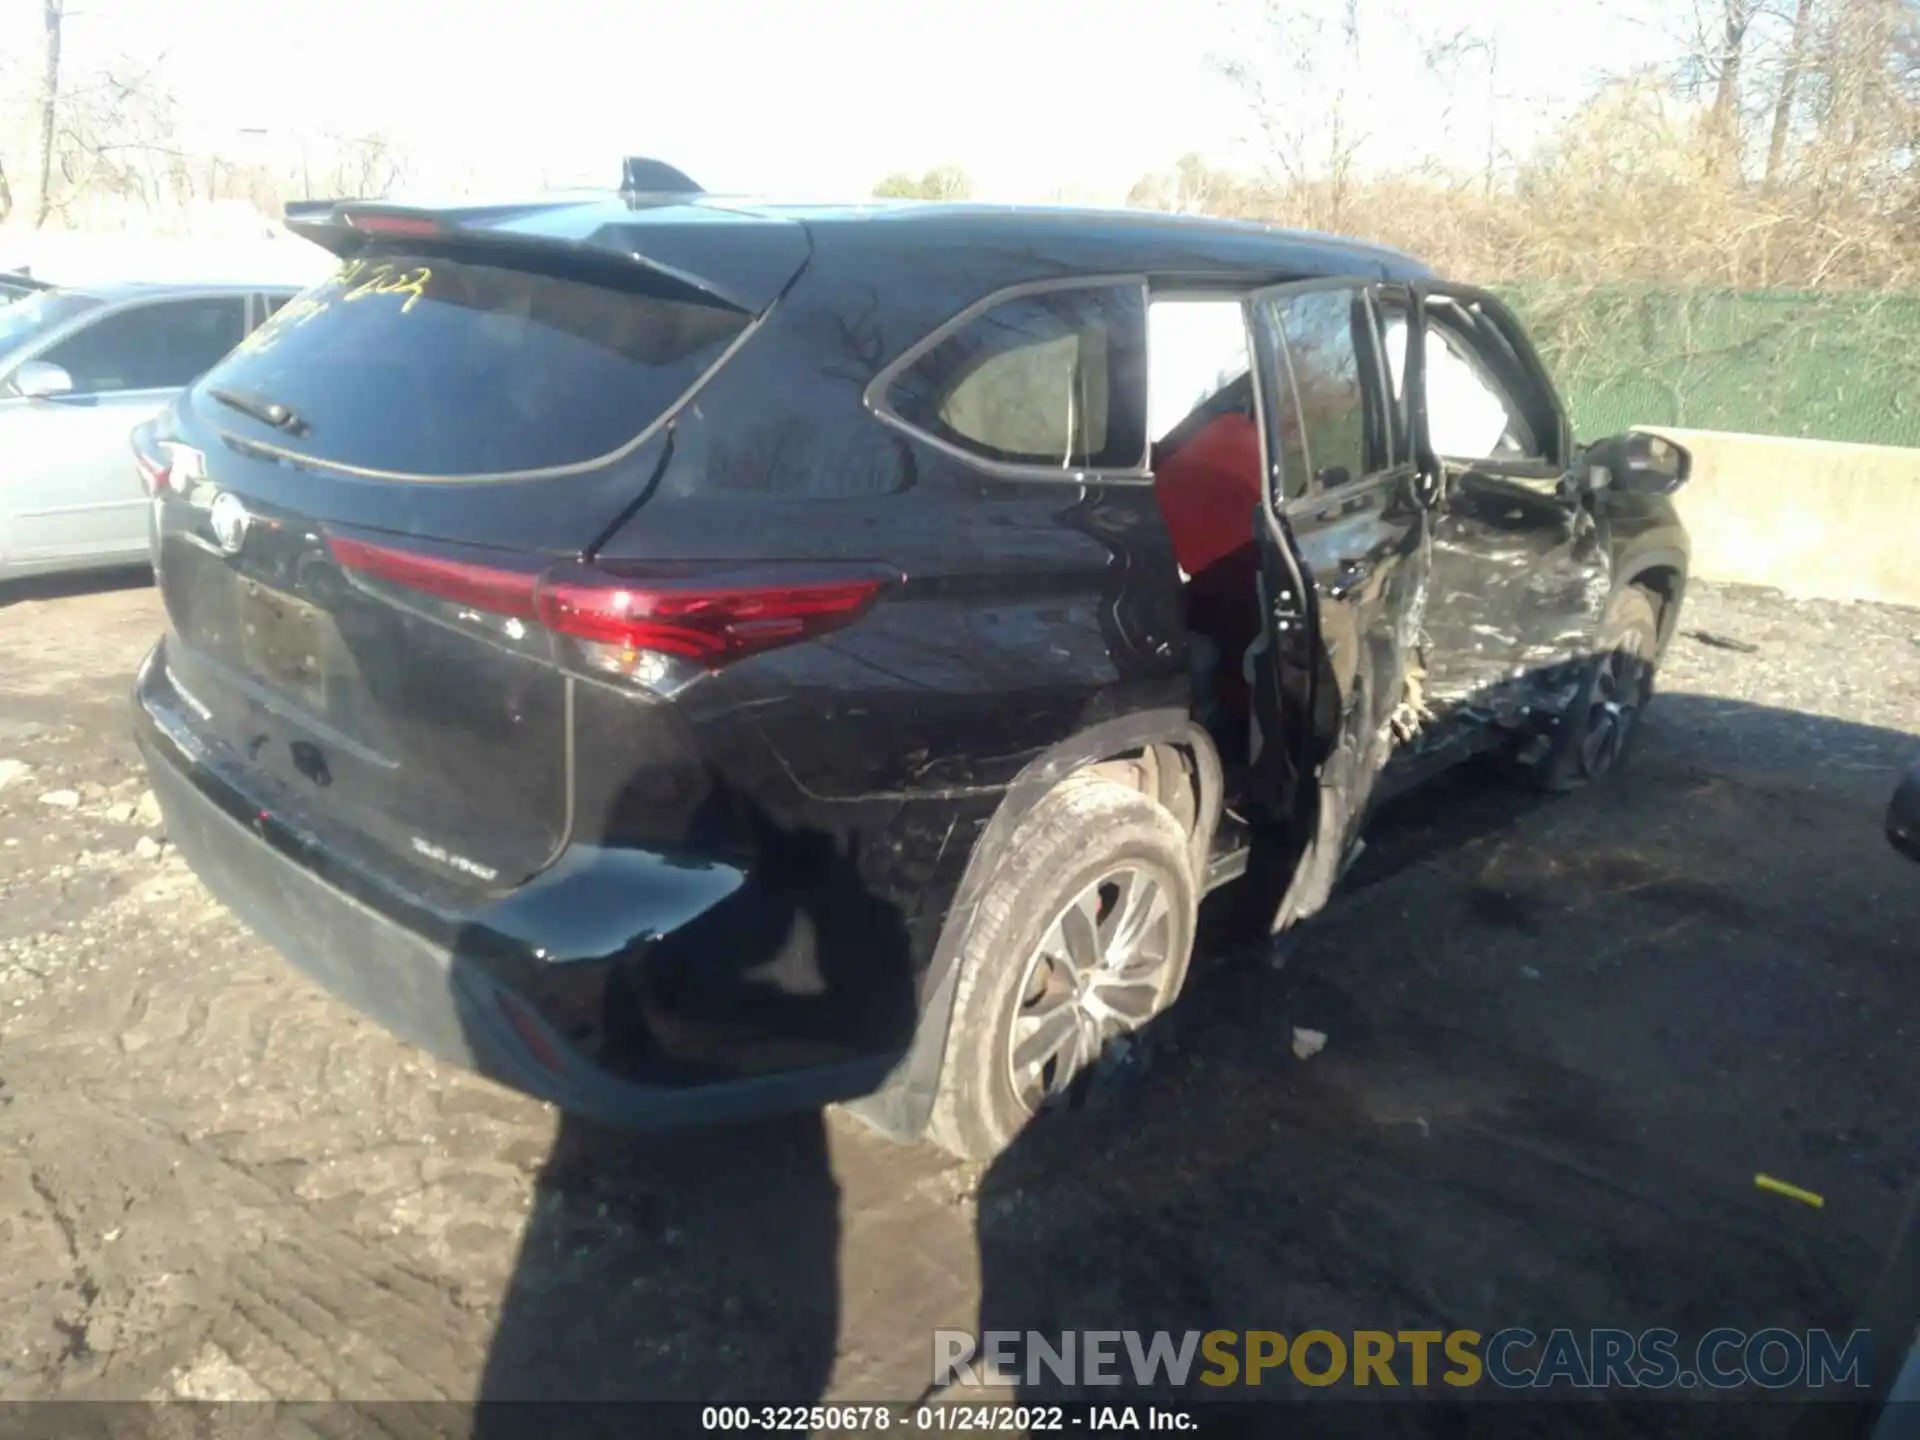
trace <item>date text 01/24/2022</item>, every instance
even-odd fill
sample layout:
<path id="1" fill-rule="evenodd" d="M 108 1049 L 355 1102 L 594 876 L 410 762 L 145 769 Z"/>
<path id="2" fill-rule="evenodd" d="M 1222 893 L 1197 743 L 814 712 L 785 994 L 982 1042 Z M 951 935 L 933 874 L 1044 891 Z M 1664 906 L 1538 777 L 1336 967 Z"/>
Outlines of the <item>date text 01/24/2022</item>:
<path id="1" fill-rule="evenodd" d="M 709 1406 L 702 1409 L 701 1428 L 709 1432 L 755 1432 L 884 1431 L 1008 1433 L 1014 1434 L 1146 1430 L 1181 1433 L 1199 1428 L 1191 1413 L 1153 1406 L 1109 1405 L 1079 1407 L 953 1404 L 919 1406 L 907 1411 L 880 1405 L 742 1406 Z"/>

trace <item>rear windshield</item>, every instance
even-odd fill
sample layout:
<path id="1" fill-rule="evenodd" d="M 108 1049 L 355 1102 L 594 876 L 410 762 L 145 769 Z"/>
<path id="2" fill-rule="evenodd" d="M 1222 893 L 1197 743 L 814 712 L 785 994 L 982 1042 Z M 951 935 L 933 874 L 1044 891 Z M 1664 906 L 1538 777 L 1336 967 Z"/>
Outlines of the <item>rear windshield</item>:
<path id="1" fill-rule="evenodd" d="M 225 427 L 313 460 L 360 469 L 418 476 L 472 476 L 539 470 L 594 460 L 621 448 L 667 411 L 751 319 L 736 309 L 691 298 L 637 267 L 586 280 L 433 254 L 381 254 L 344 263 L 333 276 L 284 305 L 196 386 L 197 407 Z M 278 430 L 210 398 L 216 389 L 289 408 L 297 422 Z"/>

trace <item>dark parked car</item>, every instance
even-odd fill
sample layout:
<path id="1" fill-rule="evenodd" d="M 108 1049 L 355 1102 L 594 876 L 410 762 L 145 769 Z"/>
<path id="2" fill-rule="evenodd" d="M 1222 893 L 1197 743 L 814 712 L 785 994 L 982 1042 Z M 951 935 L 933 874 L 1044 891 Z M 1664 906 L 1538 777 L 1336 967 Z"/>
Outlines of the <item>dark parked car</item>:
<path id="1" fill-rule="evenodd" d="M 443 212 L 347 201 L 297 209 L 289 223 L 342 257 L 337 277 L 293 301 L 134 439 L 155 488 L 157 566 L 171 627 L 137 677 L 138 730 L 172 839 L 214 892 L 319 982 L 419 1044 L 570 1109 L 649 1127 L 844 1101 L 883 1132 L 985 1156 L 1180 993 L 1202 895 L 1254 866 L 1277 930 L 1323 905 L 1378 798 L 1465 755 L 1498 749 L 1542 785 L 1567 789 L 1618 764 L 1682 600 L 1689 547 L 1667 494 L 1686 477 L 1686 453 L 1642 434 L 1576 450 L 1560 400 L 1520 325 L 1499 301 L 1361 242 L 1197 218 L 952 205 L 800 208 L 717 200 L 642 164 L 617 196 Z"/>

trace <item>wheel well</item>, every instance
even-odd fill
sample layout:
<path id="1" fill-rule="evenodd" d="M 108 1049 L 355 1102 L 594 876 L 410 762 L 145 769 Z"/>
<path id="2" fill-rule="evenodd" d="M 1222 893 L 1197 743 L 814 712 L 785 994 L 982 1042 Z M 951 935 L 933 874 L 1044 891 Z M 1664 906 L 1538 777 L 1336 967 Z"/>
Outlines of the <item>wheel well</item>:
<path id="1" fill-rule="evenodd" d="M 1670 639 L 1672 628 L 1677 621 L 1679 612 L 1679 602 L 1685 587 L 1685 577 L 1677 567 L 1662 565 L 1652 567 L 1633 576 L 1630 584 L 1648 592 L 1654 600 L 1659 630 L 1659 643 L 1662 651 Z"/>
<path id="2" fill-rule="evenodd" d="M 1212 755 L 1200 756 L 1193 747 L 1176 741 L 1157 741 L 1089 762 L 1068 776 L 1093 776 L 1129 787 L 1159 802 L 1186 832 L 1195 874 L 1206 874 L 1206 863 L 1213 848 L 1213 834 L 1225 796 L 1219 779 L 1219 760 Z"/>
<path id="3" fill-rule="evenodd" d="M 1190 747 L 1172 742 L 1158 742 L 1089 763 L 1073 773 L 1080 775 L 1094 775 L 1132 788 L 1155 800 L 1174 815 L 1191 839 L 1206 809 L 1199 764 Z"/>

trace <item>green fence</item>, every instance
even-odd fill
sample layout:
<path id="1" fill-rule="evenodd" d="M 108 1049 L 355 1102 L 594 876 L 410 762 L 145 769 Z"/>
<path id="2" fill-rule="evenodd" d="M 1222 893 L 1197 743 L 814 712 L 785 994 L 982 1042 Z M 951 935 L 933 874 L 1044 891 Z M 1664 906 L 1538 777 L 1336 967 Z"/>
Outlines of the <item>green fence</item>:
<path id="1" fill-rule="evenodd" d="M 1597 438 L 1639 423 L 1901 446 L 1920 446 L 1920 294 L 1817 293 L 1611 286 L 1581 289 L 1537 284 L 1506 288 L 1562 387 L 1581 438 Z"/>

